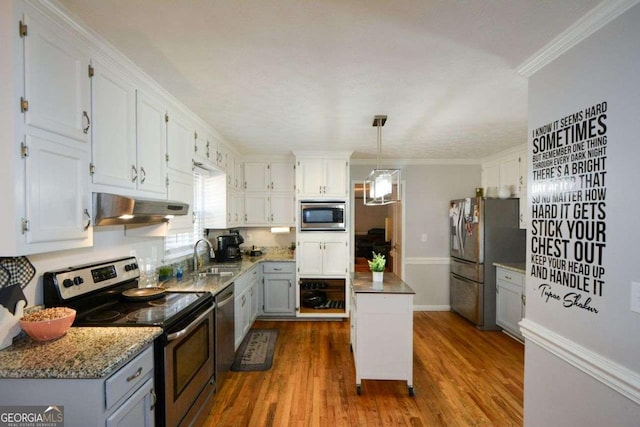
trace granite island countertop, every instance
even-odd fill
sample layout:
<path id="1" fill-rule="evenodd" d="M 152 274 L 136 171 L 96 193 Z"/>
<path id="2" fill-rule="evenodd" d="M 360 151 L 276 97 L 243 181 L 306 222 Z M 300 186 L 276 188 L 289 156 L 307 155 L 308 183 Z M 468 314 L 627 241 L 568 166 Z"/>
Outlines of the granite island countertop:
<path id="1" fill-rule="evenodd" d="M 18 340 L 11 346 L 0 350 L 0 378 L 23 378 L 39 379 L 50 378 L 73 379 L 93 379 L 105 377 L 127 362 L 152 342 L 163 332 L 160 327 L 71 327 L 63 337 L 51 341 L 37 342 L 26 336 Z"/>
<path id="2" fill-rule="evenodd" d="M 173 278 L 161 284 L 170 291 L 191 292 L 211 292 L 214 296 L 223 290 L 243 274 L 258 264 L 265 262 L 296 262 L 290 251 L 285 252 L 267 253 L 261 256 L 255 257 L 244 256 L 240 262 L 234 262 L 212 263 L 200 268 L 200 272 L 211 268 L 218 268 L 223 272 L 220 274 L 205 274 L 199 273 L 193 274 L 187 274 L 180 280 Z"/>
<path id="3" fill-rule="evenodd" d="M 497 267 L 503 268 L 517 273 L 526 274 L 526 265 L 525 263 L 503 262 L 494 262 L 493 265 Z"/>
<path id="4" fill-rule="evenodd" d="M 415 291 L 407 284 L 396 275 L 392 273 L 385 272 L 383 278 L 382 284 L 373 283 L 371 272 L 356 272 L 351 274 L 352 284 L 355 293 L 377 293 L 400 294 L 415 294 Z"/>

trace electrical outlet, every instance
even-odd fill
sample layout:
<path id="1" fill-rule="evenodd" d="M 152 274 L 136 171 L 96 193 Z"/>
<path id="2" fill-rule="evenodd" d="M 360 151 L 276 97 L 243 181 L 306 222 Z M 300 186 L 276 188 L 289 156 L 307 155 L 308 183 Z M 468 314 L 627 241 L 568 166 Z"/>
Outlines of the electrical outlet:
<path id="1" fill-rule="evenodd" d="M 421 242 L 425 243 L 426 241 L 427 243 L 427 233 L 423 233 L 422 235 L 421 233 Z"/>
<path id="2" fill-rule="evenodd" d="M 631 285 L 631 301 L 630 305 L 631 311 L 635 312 L 640 314 L 640 283 L 638 282 L 633 282 L 632 280 Z"/>

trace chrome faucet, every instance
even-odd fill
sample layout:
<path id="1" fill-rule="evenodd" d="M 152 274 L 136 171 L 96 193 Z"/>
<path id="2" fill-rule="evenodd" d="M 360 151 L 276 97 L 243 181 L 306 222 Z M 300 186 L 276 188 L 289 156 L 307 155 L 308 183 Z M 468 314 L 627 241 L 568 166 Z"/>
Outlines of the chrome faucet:
<path id="1" fill-rule="evenodd" d="M 207 244 L 209 251 L 209 258 L 210 260 L 215 258 L 215 253 L 213 248 L 211 244 L 208 240 L 203 238 L 197 241 L 194 246 L 193 259 L 193 270 L 195 274 L 198 270 L 198 264 L 197 249 L 198 245 L 200 242 L 204 242 Z"/>

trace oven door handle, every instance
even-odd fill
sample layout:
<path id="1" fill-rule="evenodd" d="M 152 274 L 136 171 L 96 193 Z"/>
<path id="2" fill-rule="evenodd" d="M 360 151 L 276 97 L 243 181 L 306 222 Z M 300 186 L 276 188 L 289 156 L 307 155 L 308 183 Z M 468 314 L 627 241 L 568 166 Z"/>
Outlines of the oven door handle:
<path id="1" fill-rule="evenodd" d="M 212 312 L 216 305 L 213 305 L 203 313 L 196 319 L 185 328 L 179 331 L 167 335 L 167 341 L 173 341 L 180 338 L 182 336 L 189 333 L 197 327 L 200 322 Z"/>

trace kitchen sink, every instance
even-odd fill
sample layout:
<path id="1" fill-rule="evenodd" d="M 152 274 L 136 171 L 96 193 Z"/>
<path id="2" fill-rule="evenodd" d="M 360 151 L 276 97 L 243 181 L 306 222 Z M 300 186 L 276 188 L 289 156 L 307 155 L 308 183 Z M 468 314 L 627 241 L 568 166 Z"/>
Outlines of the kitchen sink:
<path id="1" fill-rule="evenodd" d="M 209 267 L 205 269 L 198 272 L 199 275 L 212 275 L 227 276 L 231 276 L 240 272 L 240 267 L 219 267 L 215 266 L 213 267 Z"/>

